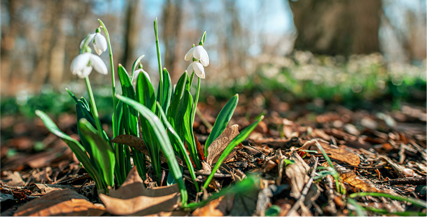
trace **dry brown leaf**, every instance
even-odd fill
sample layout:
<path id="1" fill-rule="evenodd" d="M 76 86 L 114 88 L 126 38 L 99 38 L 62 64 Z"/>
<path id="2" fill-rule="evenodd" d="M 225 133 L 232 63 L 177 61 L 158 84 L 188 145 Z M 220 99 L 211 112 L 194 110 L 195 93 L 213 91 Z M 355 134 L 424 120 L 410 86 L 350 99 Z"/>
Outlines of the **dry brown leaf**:
<path id="1" fill-rule="evenodd" d="M 106 212 L 103 207 L 97 206 L 87 200 L 87 198 L 79 194 L 75 191 L 68 189 L 64 189 L 66 190 L 61 190 L 52 192 L 41 197 L 31 201 L 18 208 L 14 215 L 17 216 L 83 216 L 99 216 Z"/>
<path id="2" fill-rule="evenodd" d="M 107 210 L 110 214 L 119 215 L 161 215 L 161 212 L 169 212 L 177 208 L 180 197 L 179 188 L 177 184 L 165 187 L 159 187 L 151 189 L 146 189 L 135 167 L 130 171 L 126 180 L 118 190 L 111 190 L 109 196 L 102 194 L 98 195 L 105 205 Z"/>
<path id="3" fill-rule="evenodd" d="M 22 178 L 19 172 L 15 171 L 16 172 L 6 171 L 4 172 L 5 178 L 2 178 L 1 182 L 7 185 L 12 187 L 16 187 L 25 185 L 25 183 Z"/>
<path id="4" fill-rule="evenodd" d="M 358 177 L 353 171 L 349 171 L 347 172 L 341 173 L 340 176 L 343 181 L 343 182 L 347 183 L 355 188 L 363 190 L 365 192 L 378 192 L 379 190 L 368 180 L 363 180 Z"/>
<path id="5" fill-rule="evenodd" d="M 207 162 L 211 165 L 215 163 L 224 150 L 229 144 L 239 133 L 238 129 L 239 125 L 236 124 L 226 128 L 221 135 L 212 142 L 208 148 L 208 153 Z"/>
<path id="6" fill-rule="evenodd" d="M 230 195 L 226 195 L 228 196 L 222 196 L 219 198 L 211 201 L 204 206 L 196 209 L 192 214 L 194 216 L 223 216 L 231 209 L 233 202 L 234 196 Z"/>
<path id="7" fill-rule="evenodd" d="M 137 150 L 141 151 L 143 153 L 148 156 L 150 156 L 150 154 L 142 138 L 137 137 L 132 135 L 118 135 L 114 139 L 110 140 L 115 143 L 118 143 L 126 145 L 136 149 Z M 167 160 L 163 153 L 160 153 L 159 156 L 161 162 L 167 162 Z M 181 165 L 182 161 L 177 156 L 178 163 L 180 163 Z"/>
<path id="8" fill-rule="evenodd" d="M 357 166 L 360 164 L 360 160 L 359 156 L 346 150 L 342 148 L 335 148 L 331 146 L 326 142 L 322 140 L 318 139 L 320 140 L 317 140 L 324 150 L 328 155 L 330 158 L 344 162 L 345 162 L 353 166 Z M 307 142 L 304 145 L 298 149 L 301 150 L 309 150 L 313 145 L 315 148 L 316 151 L 317 149 L 319 154 L 323 154 L 318 149 L 316 145 L 316 140 L 311 140 Z"/>
<path id="9" fill-rule="evenodd" d="M 290 158 L 290 159 L 295 161 L 295 163 L 287 166 L 285 171 L 286 175 L 290 180 L 291 190 L 290 196 L 294 197 L 295 198 L 299 198 L 301 194 L 301 192 L 306 182 L 308 182 L 309 178 L 307 174 L 310 168 L 297 153 L 298 152 L 293 152 Z"/>

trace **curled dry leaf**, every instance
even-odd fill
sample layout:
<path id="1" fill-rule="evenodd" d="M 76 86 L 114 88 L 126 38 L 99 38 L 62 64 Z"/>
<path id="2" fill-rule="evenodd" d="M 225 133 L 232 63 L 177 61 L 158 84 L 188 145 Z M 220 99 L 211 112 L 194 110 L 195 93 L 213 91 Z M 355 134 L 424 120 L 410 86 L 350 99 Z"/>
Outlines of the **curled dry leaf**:
<path id="1" fill-rule="evenodd" d="M 285 172 L 286 176 L 290 179 L 291 191 L 290 196 L 295 197 L 293 198 L 298 198 L 301 196 L 301 192 L 306 182 L 308 182 L 309 178 L 307 174 L 310 168 L 304 161 L 297 153 L 298 152 L 293 152 L 290 158 L 290 160 L 294 160 L 295 164 L 291 164 L 286 167 Z"/>
<path id="2" fill-rule="evenodd" d="M 352 171 L 348 171 L 348 172 L 341 173 L 340 176 L 343 181 L 343 182 L 347 183 L 352 186 L 365 192 L 378 192 L 379 190 L 368 180 L 363 180 Z"/>
<path id="3" fill-rule="evenodd" d="M 238 129 L 239 125 L 236 124 L 226 128 L 221 135 L 216 138 L 209 147 L 208 149 L 208 153 L 207 162 L 211 165 L 215 163 L 218 159 L 224 150 L 228 145 L 239 133 Z"/>
<path id="4" fill-rule="evenodd" d="M 360 164 L 360 160 L 359 156 L 346 150 L 342 148 L 335 148 L 331 146 L 326 142 L 322 140 L 319 139 L 317 140 L 324 150 L 328 155 L 330 158 L 344 162 L 356 167 Z M 316 140 L 311 140 L 307 142 L 304 145 L 298 149 L 301 150 L 309 150 L 313 145 L 315 148 L 315 150 L 317 150 L 319 154 L 323 154 L 317 149 L 316 144 Z"/>
<path id="5" fill-rule="evenodd" d="M 135 167 L 130 171 L 126 180 L 118 190 L 111 190 L 109 196 L 102 194 L 99 195 L 101 200 L 105 204 L 107 212 L 116 215 L 155 215 L 172 215 L 171 211 L 177 208 L 180 197 L 179 188 L 177 184 L 165 187 L 159 187 L 151 189 L 146 189 Z"/>
<path id="6" fill-rule="evenodd" d="M 88 201 L 87 198 L 79 194 L 75 191 L 68 189 L 63 189 L 65 190 L 54 191 L 41 197 L 31 201 L 18 208 L 14 215 L 17 216 L 84 216 L 99 216 L 105 213 L 105 209 L 101 206 L 98 206 Z"/>

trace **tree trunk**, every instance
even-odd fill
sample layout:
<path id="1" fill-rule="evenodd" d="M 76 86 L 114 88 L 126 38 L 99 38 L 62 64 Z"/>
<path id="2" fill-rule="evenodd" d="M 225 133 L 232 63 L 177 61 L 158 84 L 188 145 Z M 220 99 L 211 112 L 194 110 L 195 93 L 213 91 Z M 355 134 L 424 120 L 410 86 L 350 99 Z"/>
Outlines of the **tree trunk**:
<path id="1" fill-rule="evenodd" d="M 298 34 L 295 45 L 295 49 L 304 50 L 308 50 L 316 54 L 334 55 L 367 54 L 375 52 L 379 52 L 379 47 L 378 32 L 380 24 L 380 20 L 381 0 L 320 0 L 301 0 L 296 2 L 292 1 L 290 3 L 294 17 L 294 21 Z"/>

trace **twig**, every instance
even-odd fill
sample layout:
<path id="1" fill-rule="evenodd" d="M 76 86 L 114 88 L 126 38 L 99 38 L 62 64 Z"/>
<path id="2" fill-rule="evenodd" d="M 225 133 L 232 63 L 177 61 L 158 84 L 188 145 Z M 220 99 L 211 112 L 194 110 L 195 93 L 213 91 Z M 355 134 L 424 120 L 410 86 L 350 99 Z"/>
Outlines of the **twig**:
<path id="1" fill-rule="evenodd" d="M 316 171 L 318 163 L 318 159 L 316 156 L 315 163 L 315 164 L 313 168 L 312 173 L 311 172 L 310 178 L 303 190 L 302 189 L 301 195 L 297 202 L 295 204 L 289 211 L 286 216 L 290 216 L 293 213 L 297 211 L 300 208 L 301 202 L 302 204 L 312 184 L 314 176 L 315 176 Z"/>
<path id="2" fill-rule="evenodd" d="M 387 183 L 390 185 L 399 185 L 404 184 L 421 185 L 425 185 L 427 180 L 427 177 L 423 177 L 421 178 L 402 178 L 392 179 L 385 181 L 375 182 L 378 184 L 383 183 Z"/>

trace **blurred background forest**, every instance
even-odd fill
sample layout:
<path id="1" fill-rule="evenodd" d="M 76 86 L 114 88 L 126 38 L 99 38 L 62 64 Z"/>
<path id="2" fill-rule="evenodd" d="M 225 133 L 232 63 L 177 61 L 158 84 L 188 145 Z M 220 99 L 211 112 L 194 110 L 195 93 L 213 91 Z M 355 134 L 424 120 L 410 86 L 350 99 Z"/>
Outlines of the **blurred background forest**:
<path id="1" fill-rule="evenodd" d="M 146 54 L 142 62 L 146 71 L 156 80 L 158 75 L 153 27 L 153 20 L 158 16 L 163 65 L 170 71 L 174 82 L 187 66 L 183 56 L 193 43 L 197 43 L 203 31 L 207 31 L 206 48 L 212 61 L 206 71 L 206 79 L 203 83 L 204 100 L 213 100 L 208 96 L 227 97 L 235 92 L 243 92 L 256 99 L 258 104 L 269 104 L 296 98 L 324 99 L 337 101 L 358 99 L 365 100 L 388 97 L 393 106 L 400 106 L 401 100 L 415 102 L 424 107 L 426 98 L 425 86 L 426 74 L 426 2 L 422 0 L 301 0 L 297 1 L 279 0 L 223 0 L 213 1 L 191 0 L 165 0 L 161 1 L 147 0 L 78 0 L 74 1 L 56 0 L 1 0 L 1 82 L 2 114 L 7 114 L 31 105 L 38 108 L 43 100 L 51 104 L 52 94 L 63 94 L 65 98 L 57 97 L 56 102 L 69 101 L 63 88 L 68 87 L 74 91 L 84 93 L 83 82 L 70 73 L 70 62 L 78 54 L 80 41 L 98 27 L 98 18 L 103 20 L 110 32 L 116 66 L 119 62 L 129 69 L 138 56 Z M 96 92 L 102 96 L 110 94 L 110 88 L 101 88 L 110 84 L 110 77 L 93 73 L 93 82 L 100 89 Z M 109 67 L 108 54 L 103 52 L 102 57 Z"/>

